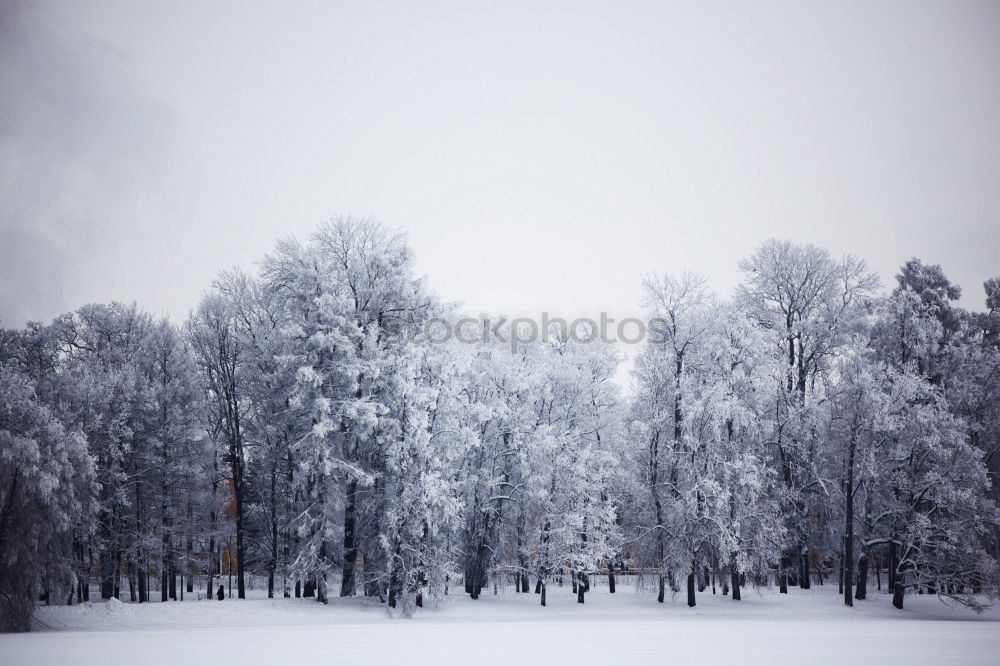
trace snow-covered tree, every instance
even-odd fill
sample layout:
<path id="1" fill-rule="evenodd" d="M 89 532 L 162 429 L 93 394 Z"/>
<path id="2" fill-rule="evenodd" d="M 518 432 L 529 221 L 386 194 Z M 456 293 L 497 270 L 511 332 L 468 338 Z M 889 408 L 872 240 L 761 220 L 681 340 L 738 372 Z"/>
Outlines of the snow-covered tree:
<path id="1" fill-rule="evenodd" d="M 595 342 L 576 342 L 565 336 L 538 348 L 546 368 L 541 389 L 535 395 L 531 428 L 524 433 L 519 452 L 523 488 L 520 506 L 523 535 L 518 540 L 532 573 L 536 576 L 541 605 L 546 605 L 546 586 L 561 567 L 569 565 L 581 604 L 590 586 L 590 575 L 611 565 L 620 548 L 617 499 L 612 481 L 617 474 L 614 452 L 620 441 L 622 415 L 616 387 L 613 382 L 617 359 L 609 348 Z"/>
<path id="2" fill-rule="evenodd" d="M 784 360 L 785 369 L 774 399 L 774 431 L 769 437 L 784 486 L 790 543 L 781 561 L 780 582 L 784 591 L 789 578 L 809 588 L 810 545 L 819 540 L 818 527 L 813 517 L 822 515 L 826 496 L 821 469 L 822 444 L 817 438 L 825 418 L 821 407 L 829 371 L 838 353 L 854 339 L 852 334 L 860 324 L 864 306 L 878 285 L 878 278 L 869 272 L 864 261 L 848 255 L 837 261 L 826 250 L 810 245 L 799 246 L 787 241 L 768 240 L 739 263 L 745 279 L 736 289 L 737 300 L 747 314 L 767 335 L 774 358 Z"/>
<path id="3" fill-rule="evenodd" d="M 285 240 L 264 260 L 263 283 L 282 303 L 282 332 L 292 340 L 296 376 L 290 404 L 312 422 L 310 431 L 295 442 L 291 452 L 298 470 L 296 486 L 307 505 L 297 529 L 303 542 L 294 567 L 301 574 L 316 580 L 318 600 L 325 601 L 327 575 L 333 568 L 341 569 L 341 596 L 354 595 L 358 583 L 355 568 L 359 553 L 363 554 L 368 593 L 376 593 L 386 585 L 377 535 L 381 532 L 378 499 L 385 489 L 378 486 L 385 454 L 376 435 L 380 420 L 389 410 L 379 395 L 383 372 L 392 372 L 393 361 L 409 331 L 430 314 L 434 302 L 412 273 L 412 257 L 403 237 L 374 221 L 343 218 L 326 223 L 303 244 L 295 240 Z M 332 542 L 339 534 L 343 545 L 336 549 Z"/>
<path id="4" fill-rule="evenodd" d="M 55 601 L 72 600 L 77 583 L 75 540 L 87 535 L 96 510 L 95 466 L 82 432 L 69 430 L 37 399 L 30 379 L 0 365 L 0 631 L 24 631 L 29 629 L 32 611 L 40 595 Z"/>

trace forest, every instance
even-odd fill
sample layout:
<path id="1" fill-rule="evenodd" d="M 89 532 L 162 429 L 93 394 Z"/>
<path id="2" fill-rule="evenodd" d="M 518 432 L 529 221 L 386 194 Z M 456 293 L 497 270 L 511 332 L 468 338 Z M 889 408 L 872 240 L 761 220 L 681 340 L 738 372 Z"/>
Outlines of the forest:
<path id="1" fill-rule="evenodd" d="M 282 239 L 253 269 L 222 271 L 183 323 L 155 317 L 136 303 L 89 304 L 45 322 L 0 330 L 0 630 L 25 631 L 37 606 L 76 604 L 99 598 L 146 604 L 192 596 L 214 601 L 224 580 L 241 600 L 251 577 L 266 581 L 268 597 L 365 597 L 404 617 L 456 594 L 479 598 L 501 587 L 535 595 L 542 614 L 552 584 L 571 585 L 583 604 L 595 578 L 640 577 L 649 595 L 681 594 L 692 608 L 709 586 L 738 601 L 747 586 L 804 589 L 821 584 L 839 586 L 845 605 L 865 598 L 871 585 L 886 589 L 897 609 L 918 592 L 979 610 L 998 596 L 1000 425 L 1000 277 L 985 282 L 981 312 L 958 307 L 962 292 L 939 266 L 907 258 L 887 285 L 861 259 L 790 241 L 768 240 L 744 254 L 739 285 L 728 295 L 713 294 L 705 276 L 667 272 L 643 277 L 635 295 L 660 333 L 636 348 L 627 387 L 615 378 L 626 358 L 621 349 L 563 325 L 531 343 L 515 344 L 485 316 L 469 317 L 417 275 L 405 235 L 374 220 L 345 218 L 327 221 L 306 239 Z M 431 336 L 428 329 L 462 320 L 467 336 Z"/>

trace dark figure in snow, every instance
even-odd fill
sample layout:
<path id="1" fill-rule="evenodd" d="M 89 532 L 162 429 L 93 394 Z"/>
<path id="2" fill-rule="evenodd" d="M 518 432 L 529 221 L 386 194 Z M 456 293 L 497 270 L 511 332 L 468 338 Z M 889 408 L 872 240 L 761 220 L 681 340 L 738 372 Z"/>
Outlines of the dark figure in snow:
<path id="1" fill-rule="evenodd" d="M 221 584 L 217 591 L 217 595 L 216 595 L 218 600 L 224 600 L 225 592 L 224 593 L 224 588 Z"/>

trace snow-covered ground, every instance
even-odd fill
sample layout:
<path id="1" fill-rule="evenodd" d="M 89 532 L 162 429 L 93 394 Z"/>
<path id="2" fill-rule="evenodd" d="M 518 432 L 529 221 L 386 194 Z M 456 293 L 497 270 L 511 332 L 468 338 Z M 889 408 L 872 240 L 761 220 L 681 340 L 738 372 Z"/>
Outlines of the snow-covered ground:
<path id="1" fill-rule="evenodd" d="M 612 596 L 605 587 L 595 587 L 581 607 L 568 588 L 550 587 L 548 608 L 539 607 L 537 595 L 505 591 L 473 601 L 460 594 L 409 619 L 391 619 L 381 605 L 366 605 L 363 599 L 333 599 L 328 607 L 306 599 L 191 601 L 139 605 L 114 601 L 38 609 L 36 630 L 30 634 L 0 635 L 0 665 L 39 664 L 173 666 L 179 663 L 254 664 L 425 664 L 633 664 L 644 663 L 745 665 L 787 663 L 816 665 L 864 662 L 878 664 L 1000 664 L 1000 608 L 981 614 L 942 605 L 935 597 L 908 596 L 904 612 L 893 609 L 886 594 L 876 592 L 853 608 L 844 607 L 832 586 L 780 595 L 770 590 L 746 590 L 741 603 L 711 593 L 699 594 L 697 608 L 688 609 L 682 594 L 659 605 L 650 593 L 623 586 Z"/>

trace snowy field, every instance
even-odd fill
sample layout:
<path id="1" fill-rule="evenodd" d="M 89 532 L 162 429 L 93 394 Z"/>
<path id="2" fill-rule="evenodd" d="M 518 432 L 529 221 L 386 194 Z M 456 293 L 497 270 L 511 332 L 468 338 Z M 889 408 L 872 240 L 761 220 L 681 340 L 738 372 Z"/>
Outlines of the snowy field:
<path id="1" fill-rule="evenodd" d="M 193 601 L 137 605 L 115 602 L 39 609 L 34 633 L 0 636 L 0 665 L 15 666 L 34 664 L 173 665 L 179 660 L 241 665 L 298 663 L 327 664 L 589 664 L 644 663 L 695 664 L 842 664 L 860 661 L 881 664 L 1000 664 L 1000 608 L 980 614 L 944 606 L 934 597 L 908 596 L 904 612 L 891 608 L 888 596 L 877 592 L 853 608 L 844 608 L 832 586 L 802 592 L 794 587 L 789 595 L 747 590 L 741 603 L 720 595 L 700 594 L 697 608 L 687 609 L 682 594 L 660 606 L 650 594 L 623 586 L 612 596 L 605 587 L 595 587 L 580 607 L 568 588 L 550 587 L 548 608 L 539 608 L 537 595 L 502 592 L 474 601 L 460 595 L 411 619 L 390 619 L 381 605 L 366 605 L 363 599 L 333 600 L 327 607 L 305 599 Z"/>

